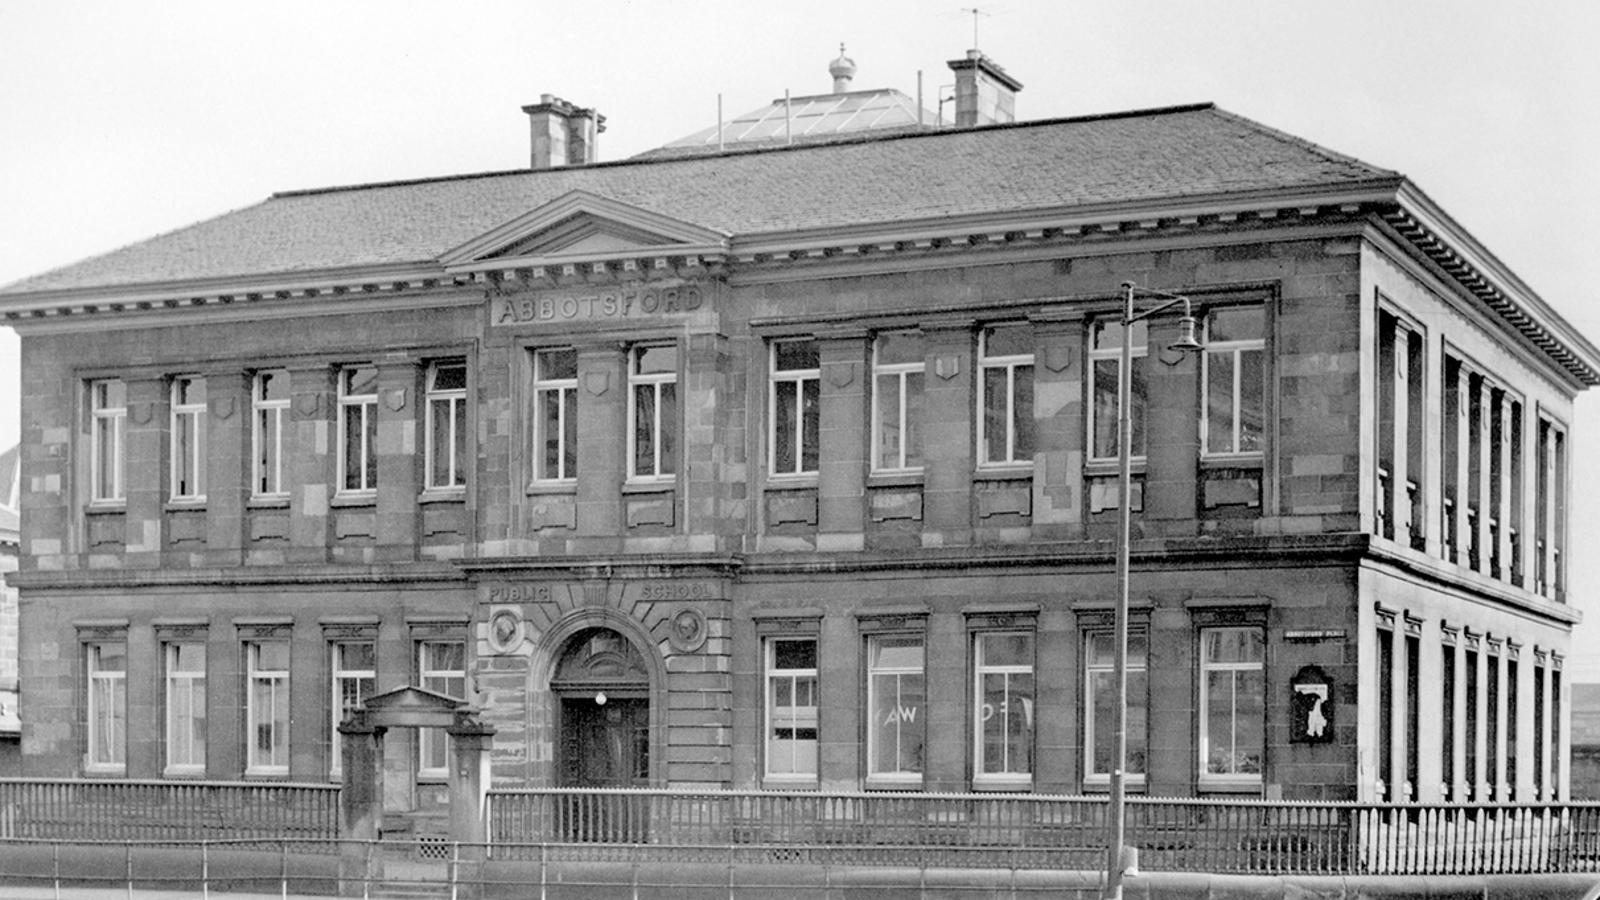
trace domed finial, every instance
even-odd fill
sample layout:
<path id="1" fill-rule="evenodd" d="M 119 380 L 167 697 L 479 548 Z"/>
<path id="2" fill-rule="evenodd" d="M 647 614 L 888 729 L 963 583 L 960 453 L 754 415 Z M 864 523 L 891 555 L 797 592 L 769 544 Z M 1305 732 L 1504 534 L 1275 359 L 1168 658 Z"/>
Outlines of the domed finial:
<path id="1" fill-rule="evenodd" d="M 845 45 L 840 43 L 840 56 L 829 66 L 829 71 L 834 80 L 833 93 L 838 94 L 848 92 L 851 80 L 856 72 L 856 64 L 845 55 Z"/>

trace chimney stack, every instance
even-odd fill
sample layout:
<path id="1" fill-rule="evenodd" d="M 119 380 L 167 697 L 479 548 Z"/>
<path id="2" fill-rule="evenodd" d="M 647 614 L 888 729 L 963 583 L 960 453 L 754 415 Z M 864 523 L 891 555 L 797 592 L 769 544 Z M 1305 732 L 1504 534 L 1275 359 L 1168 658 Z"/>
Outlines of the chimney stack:
<path id="1" fill-rule="evenodd" d="M 531 168 L 538 170 L 597 162 L 597 135 L 604 131 L 605 117 L 592 109 L 581 108 L 550 94 L 543 94 L 539 103 L 521 108 L 530 117 L 531 137 Z"/>
<path id="2" fill-rule="evenodd" d="M 956 107 L 955 126 L 960 127 L 1014 122 L 1015 118 L 1015 94 L 1024 87 L 976 48 L 967 52 L 966 58 L 947 62 L 956 75 L 955 98 Z"/>

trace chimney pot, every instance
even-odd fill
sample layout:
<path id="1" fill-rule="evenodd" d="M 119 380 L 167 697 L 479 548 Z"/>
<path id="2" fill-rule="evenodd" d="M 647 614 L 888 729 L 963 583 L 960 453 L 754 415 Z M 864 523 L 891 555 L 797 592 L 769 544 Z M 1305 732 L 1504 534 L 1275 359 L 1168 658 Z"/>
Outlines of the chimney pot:
<path id="1" fill-rule="evenodd" d="M 544 169 L 597 162 L 597 134 L 604 131 L 604 117 L 592 109 L 578 107 L 552 94 L 541 94 L 540 103 L 521 107 L 530 119 L 531 141 L 531 169 Z"/>

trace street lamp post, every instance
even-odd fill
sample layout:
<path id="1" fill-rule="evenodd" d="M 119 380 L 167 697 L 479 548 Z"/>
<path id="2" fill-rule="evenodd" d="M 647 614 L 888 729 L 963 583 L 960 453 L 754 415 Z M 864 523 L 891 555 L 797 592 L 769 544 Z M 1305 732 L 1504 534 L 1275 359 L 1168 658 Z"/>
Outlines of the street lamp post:
<path id="1" fill-rule="evenodd" d="M 1109 798 L 1110 811 L 1104 900 L 1121 900 L 1123 875 L 1131 860 L 1130 848 L 1125 848 L 1125 771 L 1127 752 L 1127 663 L 1131 526 L 1131 417 L 1132 333 L 1134 324 L 1180 304 L 1183 308 L 1180 337 L 1168 348 L 1181 351 L 1200 350 L 1202 346 L 1195 337 L 1196 323 L 1188 297 L 1123 282 L 1124 297 L 1118 399 L 1119 489 L 1120 493 L 1116 566 L 1118 586 L 1114 617 L 1114 675 L 1116 702 L 1113 726 L 1114 745 Z M 1137 314 L 1133 311 L 1136 295 L 1155 297 L 1166 301 Z"/>

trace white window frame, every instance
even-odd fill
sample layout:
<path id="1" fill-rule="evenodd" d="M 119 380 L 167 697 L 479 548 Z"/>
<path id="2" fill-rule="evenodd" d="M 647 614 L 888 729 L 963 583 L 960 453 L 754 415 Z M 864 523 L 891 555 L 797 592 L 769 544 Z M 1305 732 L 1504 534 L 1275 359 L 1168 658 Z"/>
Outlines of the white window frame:
<path id="1" fill-rule="evenodd" d="M 459 639 L 426 639 L 417 642 L 418 683 L 421 688 L 465 700 L 466 684 L 466 643 Z M 450 761 L 450 740 L 442 728 L 418 728 L 418 747 L 417 774 L 420 779 L 443 779 L 448 777 Z M 460 649 L 462 664 L 460 669 L 440 668 L 430 660 L 430 650 L 447 646 Z M 443 754 L 443 765 L 431 765 L 432 757 L 439 752 Z M 457 692 L 451 693 L 452 687 L 458 687 Z M 439 741 L 445 742 L 441 749 Z"/>
<path id="2" fill-rule="evenodd" d="M 770 637 L 764 640 L 763 763 L 764 781 L 769 784 L 782 783 L 808 785 L 817 784 L 820 767 L 820 683 L 818 667 L 780 668 L 776 665 L 777 644 L 787 641 L 811 643 L 814 659 L 820 662 L 820 638 L 815 635 L 790 637 Z M 809 772 L 800 758 L 801 742 L 798 738 L 790 738 L 787 768 L 774 769 L 779 757 L 775 730 L 783 723 L 796 730 L 807 725 L 818 734 L 810 743 Z M 782 684 L 788 685 L 788 697 L 800 699 L 802 684 L 809 691 L 812 702 L 809 706 L 792 704 L 783 708 L 794 711 L 785 724 L 777 715 L 778 687 Z"/>
<path id="3" fill-rule="evenodd" d="M 94 641 L 85 645 L 87 744 L 85 755 L 85 770 L 92 773 L 107 774 L 122 774 L 126 772 L 127 750 L 127 644 L 125 640 Z M 120 648 L 122 669 L 105 668 L 101 661 L 103 650 L 113 647 Z"/>
<path id="4" fill-rule="evenodd" d="M 1243 354 L 1255 351 L 1261 355 L 1264 383 L 1266 361 L 1265 338 L 1267 324 L 1266 309 L 1261 305 L 1220 307 L 1208 311 L 1203 324 L 1205 338 L 1201 361 L 1200 442 L 1202 457 L 1209 459 L 1261 459 L 1265 450 L 1240 450 L 1242 421 Z M 1232 359 L 1231 416 L 1233 425 L 1228 450 L 1211 451 L 1210 391 L 1212 358 L 1228 354 Z M 1211 341 L 1212 315 L 1236 311 L 1256 311 L 1261 317 L 1262 338 L 1247 340 Z M 1263 382 L 1261 388 L 1262 444 L 1267 440 L 1266 417 L 1266 386 Z"/>
<path id="5" fill-rule="evenodd" d="M 289 496 L 284 470 L 286 429 L 292 397 L 290 375 L 286 369 L 258 371 L 252 380 L 252 497 L 264 499 L 283 499 Z M 285 387 L 282 398 L 266 399 L 266 385 L 270 379 L 278 379 Z M 270 448 L 270 472 L 266 451 Z"/>
<path id="6" fill-rule="evenodd" d="M 784 344 L 806 343 L 817 344 L 813 338 L 774 339 L 769 345 L 768 438 L 768 471 L 773 478 L 814 478 L 818 472 L 817 466 L 806 467 L 806 391 L 808 383 L 816 390 L 818 406 L 818 428 L 814 437 L 820 447 L 820 356 L 817 368 L 779 369 L 779 347 Z M 793 465 L 781 471 L 778 466 L 779 420 L 778 397 L 780 386 L 787 386 L 794 391 L 794 421 L 784 423 L 792 429 L 793 441 L 792 451 Z"/>
<path id="7" fill-rule="evenodd" d="M 89 382 L 92 414 L 90 445 L 92 503 L 103 505 L 122 505 L 126 499 L 124 477 L 125 468 L 126 402 L 126 385 L 121 379 L 100 379 Z M 112 390 L 121 392 L 121 405 L 112 405 Z M 105 459 L 108 445 L 112 459 Z"/>
<path id="8" fill-rule="evenodd" d="M 1109 785 L 1111 772 L 1095 770 L 1095 752 L 1099 736 L 1095 728 L 1095 674 L 1114 675 L 1114 658 L 1097 663 L 1090 647 L 1096 638 L 1111 638 L 1114 643 L 1114 633 L 1098 630 L 1086 632 L 1083 637 L 1084 698 L 1083 709 L 1083 777 L 1086 784 L 1097 785 Z M 1143 673 L 1148 680 L 1148 634 L 1141 631 L 1130 631 L 1126 671 L 1130 679 L 1136 673 Z M 1148 681 L 1142 694 L 1129 687 L 1128 696 L 1130 707 L 1136 703 L 1143 705 L 1148 726 Z M 1134 787 L 1143 786 L 1147 773 L 1125 769 L 1125 784 Z M 1136 658 L 1133 649 L 1135 639 L 1144 639 L 1146 648 L 1144 656 Z M 1148 764 L 1148 727 L 1144 736 Z M 1129 734 L 1131 744 L 1131 728 Z"/>
<path id="9" fill-rule="evenodd" d="M 920 715 L 922 719 L 907 721 L 904 717 L 905 707 L 896 701 L 896 715 L 899 720 L 893 727 L 897 747 L 896 760 L 902 755 L 898 750 L 907 735 L 920 744 L 920 754 L 923 758 L 922 765 L 926 769 L 928 699 L 927 690 L 926 655 L 926 638 L 919 634 L 889 633 L 869 635 L 867 641 L 867 728 L 867 777 L 872 785 L 919 786 L 923 783 L 924 771 L 903 769 L 877 770 L 881 738 L 880 731 L 888 723 L 875 721 L 879 704 L 879 688 L 880 676 L 893 679 L 897 701 L 901 694 L 905 677 L 920 678 L 922 685 L 922 707 L 912 712 L 913 717 Z M 880 665 L 876 650 L 886 641 L 901 641 L 916 640 L 922 655 L 920 666 Z"/>
<path id="10" fill-rule="evenodd" d="M 915 362 L 887 363 L 879 361 L 883 340 L 894 335 L 920 335 L 915 329 L 881 333 L 873 342 L 872 359 L 871 471 L 875 474 L 920 474 L 924 467 L 922 463 L 912 464 L 908 461 L 914 457 L 920 459 L 923 455 L 921 446 L 911 452 L 911 424 L 907 400 L 907 386 L 910 375 L 923 374 L 922 390 L 924 403 L 926 398 L 926 358 Z M 881 416 L 886 414 L 881 405 L 881 379 L 892 379 L 897 393 L 898 411 L 896 426 L 900 439 L 894 465 L 882 465 L 883 459 Z M 920 443 L 923 423 L 917 421 L 917 442 Z"/>
<path id="11" fill-rule="evenodd" d="M 288 775 L 291 721 L 289 708 L 290 668 L 274 669 L 262 667 L 261 650 L 268 645 L 282 645 L 287 653 L 293 653 L 289 641 L 280 638 L 246 642 L 247 673 L 246 698 L 246 774 L 254 776 L 281 776 Z M 272 729 L 272 745 L 265 760 L 258 741 L 262 725 Z M 270 708 L 262 710 L 257 702 L 257 688 L 269 688 Z M 283 725 L 281 732 L 277 725 L 281 718 Z"/>
<path id="12" fill-rule="evenodd" d="M 429 365 L 426 377 L 425 416 L 426 420 L 425 475 L 425 489 L 433 491 L 463 492 L 466 486 L 465 438 L 467 426 L 467 369 L 465 359 L 439 360 Z M 461 369 L 462 387 L 440 389 L 437 384 L 441 369 Z M 445 462 L 445 483 L 436 483 L 436 470 L 440 461 L 435 458 L 442 431 L 443 445 L 448 448 L 448 458 Z M 458 440 L 463 440 L 463 445 L 458 448 Z"/>
<path id="13" fill-rule="evenodd" d="M 1120 455 L 1115 445 L 1109 454 L 1097 454 L 1096 439 L 1099 428 L 1097 406 L 1098 389 L 1096 361 L 1110 361 L 1116 366 L 1111 388 L 1114 395 L 1120 397 L 1119 385 L 1121 344 L 1120 338 L 1113 342 L 1115 346 L 1100 348 L 1096 346 L 1099 329 L 1104 326 L 1121 324 L 1119 318 L 1109 317 L 1090 322 L 1088 337 L 1088 388 L 1086 410 L 1088 454 L 1092 462 L 1115 463 Z M 1133 324 L 1134 334 L 1130 358 L 1130 368 L 1138 368 L 1139 361 L 1148 357 L 1148 324 L 1142 320 Z M 1142 463 L 1147 456 L 1140 447 L 1132 446 L 1131 460 Z M 1114 421 L 1110 432 L 1116 437 L 1117 425 Z M 1143 341 L 1138 339 L 1141 334 L 1145 336 Z M 1136 410 L 1131 414 L 1136 416 L 1140 413 Z"/>
<path id="14" fill-rule="evenodd" d="M 1023 712 L 1029 731 L 1028 759 L 1037 764 L 1037 635 L 1032 631 L 979 631 L 972 633 L 973 645 L 972 722 L 973 740 L 973 785 L 977 788 L 1021 788 L 1031 786 L 1034 771 L 985 771 L 984 724 L 989 716 L 1002 714 L 1009 715 L 1011 676 L 1027 675 L 1033 683 L 1033 696 L 1022 701 Z M 1018 635 L 1029 637 L 1032 657 L 1027 664 L 998 664 L 985 661 L 985 639 L 1010 637 Z M 988 709 L 985 699 L 984 680 L 987 675 L 1004 675 L 1007 689 L 1006 712 Z"/>
<path id="15" fill-rule="evenodd" d="M 337 495 L 375 496 L 377 479 L 375 450 L 378 389 L 376 367 L 368 365 L 353 365 L 340 368 L 338 375 L 338 486 Z M 373 371 L 373 389 L 371 393 L 356 394 L 349 391 L 354 374 L 364 370 Z M 353 474 L 346 470 L 352 441 L 356 442 L 362 470 Z M 348 417 L 351 409 L 360 409 L 360 426 L 358 434 L 350 435 Z M 349 486 L 351 474 L 356 475 L 357 487 Z"/>
<path id="16" fill-rule="evenodd" d="M 1265 640 L 1261 641 L 1262 659 L 1252 662 L 1213 662 L 1207 658 L 1208 642 L 1205 637 L 1211 633 L 1230 631 L 1251 632 L 1259 636 L 1263 630 L 1257 625 L 1232 625 L 1201 628 L 1199 633 L 1200 645 L 1197 655 L 1199 670 L 1197 715 L 1199 720 L 1197 730 L 1198 742 L 1197 749 L 1199 782 L 1204 785 L 1241 786 L 1257 786 L 1263 782 L 1266 764 L 1265 710 L 1259 723 L 1262 735 L 1260 767 L 1262 771 L 1255 773 L 1211 773 L 1208 757 L 1211 744 L 1209 705 L 1209 676 L 1216 672 L 1229 672 L 1234 674 L 1253 672 L 1259 673 L 1262 680 L 1263 702 L 1267 701 L 1265 678 Z M 1235 734 L 1238 730 L 1239 714 L 1235 711 L 1230 718 Z"/>
<path id="17" fill-rule="evenodd" d="M 169 642 L 163 645 L 165 669 L 165 775 L 203 775 L 205 771 L 207 737 L 206 725 L 195 728 L 195 721 L 206 722 L 206 645 L 203 640 Z M 198 668 L 183 668 L 183 648 L 198 648 Z"/>
<path id="18" fill-rule="evenodd" d="M 575 484 L 577 462 L 574 455 L 569 472 L 567 454 L 575 449 L 568 447 L 569 416 L 575 422 L 577 415 L 577 398 L 576 349 L 568 347 L 537 348 L 533 352 L 533 408 L 534 436 L 532 452 L 533 472 L 532 482 L 539 484 Z M 553 437 L 546 433 L 545 405 L 550 396 L 555 398 L 557 414 L 555 442 L 557 454 L 554 474 L 549 471 L 545 462 L 546 445 Z M 571 353 L 574 359 L 574 375 L 569 378 L 551 378 L 545 370 L 547 356 L 556 353 Z"/>
<path id="19" fill-rule="evenodd" d="M 171 499 L 175 502 L 203 502 L 206 498 L 206 380 L 203 376 L 185 375 L 173 377 L 170 388 L 171 428 L 170 444 L 171 456 Z M 188 393 L 186 387 L 191 391 L 198 389 L 201 400 L 182 400 Z M 182 438 L 186 435 L 190 438 L 187 442 Z"/>
<path id="20" fill-rule="evenodd" d="M 1031 353 L 989 356 L 988 349 L 990 333 L 997 328 L 1026 327 L 1026 323 L 994 323 L 981 329 L 979 337 L 979 376 L 977 380 L 977 396 L 976 413 L 979 468 L 1016 468 L 1030 466 L 1033 461 L 1031 454 L 1024 458 L 1018 456 L 1016 426 L 1016 400 L 1019 375 L 1031 380 L 1034 376 L 1035 355 Z M 1005 454 L 1003 459 L 989 459 L 987 377 L 990 370 L 1005 369 Z"/>
<path id="21" fill-rule="evenodd" d="M 651 343 L 630 347 L 628 358 L 628 481 L 639 483 L 673 482 L 682 463 L 683 450 L 678 428 L 678 418 L 681 413 L 682 400 L 676 387 L 683 356 L 675 344 Z M 639 388 L 647 388 L 653 393 L 652 450 L 651 472 L 638 471 L 637 428 L 638 407 L 637 396 Z M 675 362 L 673 371 L 656 373 L 639 373 L 639 367 L 645 353 L 657 348 L 672 348 Z M 670 432 L 674 436 L 673 471 L 663 471 L 662 451 L 663 437 Z M 673 386 L 673 407 L 668 416 L 663 416 L 662 395 L 667 385 Z"/>
<path id="22" fill-rule="evenodd" d="M 352 709 L 344 701 L 344 687 L 347 682 L 354 682 L 357 706 L 376 693 L 376 641 L 354 639 L 330 642 L 330 736 L 330 775 L 337 776 L 342 773 L 342 734 L 337 730 Z M 373 666 L 369 668 L 347 667 L 343 652 L 346 647 L 365 646 L 372 649 Z"/>

